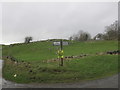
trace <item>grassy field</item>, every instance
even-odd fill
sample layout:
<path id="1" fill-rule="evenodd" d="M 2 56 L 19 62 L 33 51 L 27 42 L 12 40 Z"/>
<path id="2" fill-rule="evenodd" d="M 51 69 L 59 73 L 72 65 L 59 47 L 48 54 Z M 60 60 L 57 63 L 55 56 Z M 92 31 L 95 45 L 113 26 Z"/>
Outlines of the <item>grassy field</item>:
<path id="1" fill-rule="evenodd" d="M 4 50 L 3 48 L 3 56 L 11 56 L 9 55 L 13 56 L 19 60 L 30 61 L 37 61 L 50 59 L 55 58 L 57 58 L 57 53 L 56 55 L 57 49 L 60 47 L 58 46 L 53 46 L 52 43 L 54 42 L 37 42 L 33 43 L 20 45 L 16 45 L 12 47 L 6 46 Z M 65 46 L 63 47 L 64 51 L 64 56 L 77 55 L 79 55 L 83 53 L 86 54 L 94 54 L 98 52 L 98 53 L 101 52 L 105 52 L 109 51 L 116 50 L 118 49 L 118 45 L 117 41 L 98 41 L 94 42 L 93 41 L 89 42 L 74 42 L 69 44 L 71 45 Z"/>
<path id="2" fill-rule="evenodd" d="M 71 43 L 67 46 L 65 46 L 63 47 L 64 51 L 64 56 L 78 55 L 85 54 L 89 56 L 78 58 L 73 58 L 69 60 L 64 60 L 64 65 L 63 67 L 59 66 L 59 62 L 58 60 L 56 61 L 47 62 L 47 60 L 55 59 L 57 58 L 57 54 L 56 53 L 59 47 L 58 46 L 54 46 L 52 45 L 52 41 L 47 41 L 49 42 L 37 42 L 28 44 L 24 44 L 11 46 L 4 46 L 3 49 L 3 58 L 5 61 L 5 63 L 3 69 L 3 76 L 5 79 L 20 83 L 46 83 L 71 82 L 76 81 L 91 80 L 104 77 L 110 76 L 117 73 L 118 71 L 118 55 L 110 55 L 104 54 L 100 55 L 95 53 L 104 53 L 108 51 L 118 50 L 118 42 L 116 41 L 98 41 L 80 42 L 69 42 Z M 5 58 L 5 56 L 12 56 L 16 58 L 17 60 L 17 64 L 16 61 L 12 61 L 8 58 Z M 15 74 L 18 76 L 14 77 L 14 75 Z"/>

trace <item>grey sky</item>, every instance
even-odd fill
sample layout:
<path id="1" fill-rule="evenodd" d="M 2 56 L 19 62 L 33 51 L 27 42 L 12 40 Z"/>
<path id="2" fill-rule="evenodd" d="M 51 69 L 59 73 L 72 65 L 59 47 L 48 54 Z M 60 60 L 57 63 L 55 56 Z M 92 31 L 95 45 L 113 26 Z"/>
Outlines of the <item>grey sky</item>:
<path id="1" fill-rule="evenodd" d="M 24 42 L 24 38 L 27 36 L 32 36 L 34 40 L 38 40 L 56 38 L 67 38 L 80 30 L 86 31 L 90 33 L 93 36 L 97 34 L 98 33 L 103 33 L 105 28 L 104 27 L 111 24 L 112 23 L 116 20 L 118 19 L 118 3 L 116 2 L 96 2 L 98 3 L 92 2 L 87 2 L 83 3 L 81 2 L 77 3 L 70 2 L 72 3 L 66 2 L 68 3 L 62 2 L 50 2 L 44 3 L 46 2 L 36 3 L 38 2 L 32 3 L 27 2 L 25 3 L 2 3 L 2 38 L 2 43 L 9 43 L 20 42 Z"/>

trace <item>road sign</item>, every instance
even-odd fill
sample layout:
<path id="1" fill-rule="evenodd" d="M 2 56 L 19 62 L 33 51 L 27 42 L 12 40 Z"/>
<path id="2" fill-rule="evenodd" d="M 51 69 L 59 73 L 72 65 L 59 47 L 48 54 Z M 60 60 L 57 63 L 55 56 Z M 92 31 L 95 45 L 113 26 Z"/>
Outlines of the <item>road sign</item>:
<path id="1" fill-rule="evenodd" d="M 60 42 L 53 42 L 53 45 L 56 46 L 60 46 Z"/>
<path id="2" fill-rule="evenodd" d="M 56 46 L 60 46 L 61 44 L 61 42 L 53 42 L 53 45 Z M 62 42 L 62 45 L 68 45 L 70 44 L 66 41 Z"/>

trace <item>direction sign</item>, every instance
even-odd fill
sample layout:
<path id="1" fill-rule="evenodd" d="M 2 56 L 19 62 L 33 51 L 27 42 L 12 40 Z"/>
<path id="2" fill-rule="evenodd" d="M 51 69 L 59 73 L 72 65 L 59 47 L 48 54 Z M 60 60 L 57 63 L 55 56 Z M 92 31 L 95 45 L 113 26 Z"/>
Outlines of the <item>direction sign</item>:
<path id="1" fill-rule="evenodd" d="M 56 46 L 60 46 L 60 42 L 53 42 L 53 45 Z M 66 41 L 65 41 L 61 44 L 65 45 L 69 45 L 70 44 Z"/>

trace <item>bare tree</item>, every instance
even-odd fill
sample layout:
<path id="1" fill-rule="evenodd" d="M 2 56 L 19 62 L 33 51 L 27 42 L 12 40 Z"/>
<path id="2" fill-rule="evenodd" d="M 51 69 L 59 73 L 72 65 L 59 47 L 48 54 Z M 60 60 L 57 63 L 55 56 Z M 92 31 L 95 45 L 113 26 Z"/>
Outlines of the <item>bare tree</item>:
<path id="1" fill-rule="evenodd" d="M 103 36 L 105 36 L 101 33 L 99 33 L 92 39 L 97 40 L 103 40 Z"/>
<path id="2" fill-rule="evenodd" d="M 72 37 L 73 40 L 78 41 L 78 34 L 73 34 Z"/>
<path id="3" fill-rule="evenodd" d="M 79 36 L 79 41 L 86 41 L 91 39 L 91 35 L 87 32 L 80 31 Z"/>
<path id="4" fill-rule="evenodd" d="M 25 43 L 31 43 L 29 42 L 33 40 L 33 39 L 30 35 L 29 37 L 25 37 Z"/>
<path id="5" fill-rule="evenodd" d="M 85 32 L 81 30 L 79 31 L 78 32 L 78 33 L 73 35 L 73 37 L 72 35 L 69 39 L 70 41 L 70 38 L 71 38 L 76 41 L 86 41 L 91 39 L 91 35 L 87 32 Z"/>
<path id="6" fill-rule="evenodd" d="M 71 35 L 69 38 L 70 41 L 74 39 L 73 38 Z"/>
<path id="7" fill-rule="evenodd" d="M 118 39 L 118 21 L 115 21 L 114 23 L 109 26 L 104 27 L 106 28 L 105 31 L 104 37 L 106 37 L 103 39 L 108 40 L 114 40 Z"/>

